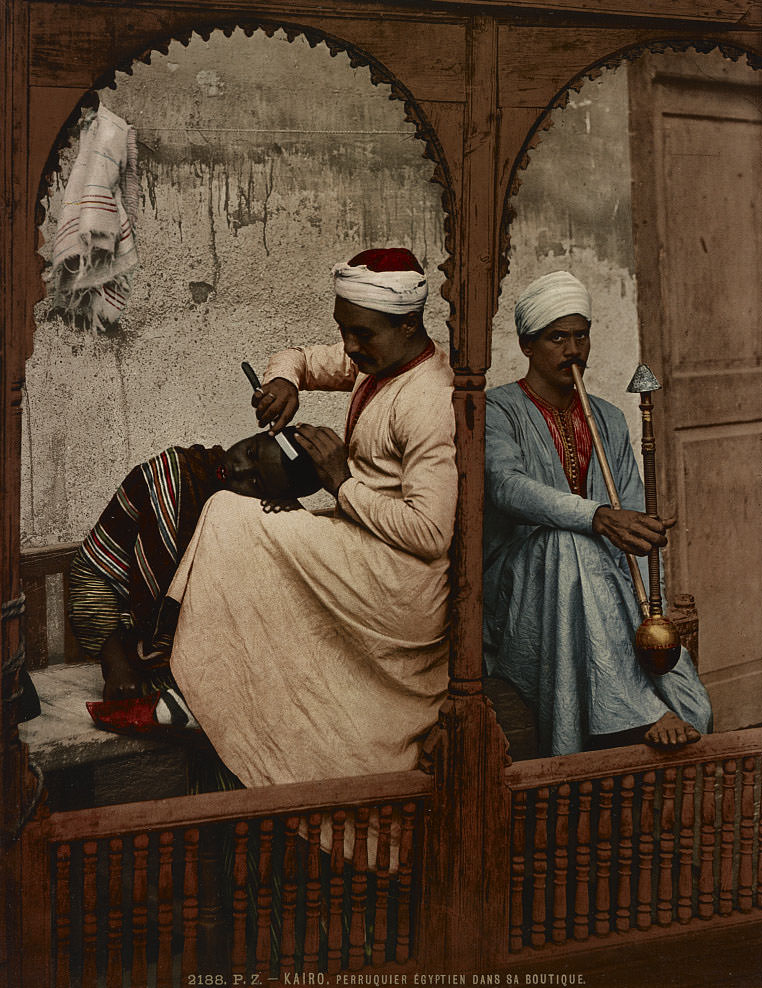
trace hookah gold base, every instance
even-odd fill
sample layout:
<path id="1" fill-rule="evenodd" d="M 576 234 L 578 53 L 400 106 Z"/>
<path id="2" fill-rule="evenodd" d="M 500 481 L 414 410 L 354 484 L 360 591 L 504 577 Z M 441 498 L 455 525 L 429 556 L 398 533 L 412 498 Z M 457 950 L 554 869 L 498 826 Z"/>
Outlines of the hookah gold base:
<path id="1" fill-rule="evenodd" d="M 670 620 L 661 615 L 654 615 L 644 620 L 637 630 L 634 644 L 636 655 L 643 669 L 653 675 L 663 675 L 672 670 L 679 660 L 681 648 L 681 641 L 676 627 Z"/>

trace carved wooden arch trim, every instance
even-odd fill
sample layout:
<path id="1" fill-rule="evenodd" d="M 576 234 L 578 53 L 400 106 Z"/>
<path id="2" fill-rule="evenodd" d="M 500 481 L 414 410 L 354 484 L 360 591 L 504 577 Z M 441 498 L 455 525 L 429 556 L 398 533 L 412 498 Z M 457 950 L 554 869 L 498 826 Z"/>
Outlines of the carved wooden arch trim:
<path id="1" fill-rule="evenodd" d="M 45 201 L 55 172 L 60 171 L 60 153 L 78 133 L 82 110 L 98 106 L 98 91 L 106 88 L 117 89 L 116 72 L 132 75 L 134 62 L 150 64 L 153 53 L 167 55 L 172 41 L 177 41 L 187 47 L 195 33 L 205 42 L 218 30 L 229 38 L 237 28 L 250 38 L 258 29 L 271 39 L 278 30 L 283 31 L 289 43 L 302 35 L 312 49 L 324 42 L 333 58 L 342 53 L 347 55 L 352 68 L 368 66 L 373 86 L 388 85 L 390 89 L 389 99 L 403 102 L 405 120 L 414 125 L 416 138 L 424 143 L 422 157 L 434 163 L 434 170 L 429 180 L 442 188 L 441 197 L 446 258 L 439 268 L 446 275 L 441 288 L 442 297 L 449 303 L 450 315 L 448 322 L 452 333 L 452 320 L 455 308 L 452 281 L 455 269 L 455 194 L 451 171 L 444 150 L 434 127 L 408 87 L 374 56 L 351 42 L 335 37 L 315 28 L 272 19 L 241 17 L 173 33 L 122 61 L 95 80 L 91 88 L 85 91 L 59 132 L 46 161 L 37 191 L 34 216 L 39 251 L 40 228 L 46 217 Z M 45 264 L 38 252 L 36 256 L 40 274 Z"/>
<path id="2" fill-rule="evenodd" d="M 553 126 L 552 111 L 565 107 L 572 93 L 580 90 L 585 81 L 598 78 L 604 69 L 617 68 L 626 61 L 633 61 L 647 53 L 660 54 L 668 51 L 683 52 L 693 49 L 699 54 L 705 54 L 718 49 L 723 56 L 735 62 L 745 56 L 751 68 L 758 70 L 762 68 L 762 55 L 749 49 L 717 39 L 690 40 L 686 39 L 665 39 L 626 47 L 603 57 L 585 68 L 560 89 L 532 125 L 512 166 L 506 187 L 500 224 L 499 245 L 498 295 L 503 280 L 510 269 L 511 225 L 516 216 L 514 205 L 522 180 L 521 174 L 528 167 L 532 152 L 542 142 L 543 134 Z"/>

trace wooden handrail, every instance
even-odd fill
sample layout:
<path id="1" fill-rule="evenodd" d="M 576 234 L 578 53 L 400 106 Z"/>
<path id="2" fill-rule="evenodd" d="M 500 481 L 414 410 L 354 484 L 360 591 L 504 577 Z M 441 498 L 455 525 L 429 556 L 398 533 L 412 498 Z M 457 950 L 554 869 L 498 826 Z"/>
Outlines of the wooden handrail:
<path id="1" fill-rule="evenodd" d="M 69 841 L 84 838 L 92 839 L 133 832 L 143 833 L 159 829 L 190 826 L 211 822 L 276 815 L 281 813 L 300 814 L 313 810 L 364 805 L 383 802 L 402 801 L 428 796 L 433 790 L 432 777 L 422 771 L 401 772 L 227 791 L 54 813 L 49 818 L 48 839 Z"/>
<path id="2" fill-rule="evenodd" d="M 20 561 L 22 581 L 26 578 L 33 576 L 51 575 L 63 572 L 82 543 L 76 542 L 70 543 L 60 543 L 41 547 L 22 549 L 20 556 Z"/>
<path id="3" fill-rule="evenodd" d="M 737 731 L 705 735 L 700 741 L 673 752 L 660 751 L 644 744 L 591 752 L 529 760 L 514 763 L 505 770 L 505 783 L 513 791 L 560 784 L 565 782 L 588 780 L 622 774 L 632 774 L 666 766 L 674 767 L 711 761 L 737 758 L 762 752 L 762 728 L 757 727 Z"/>

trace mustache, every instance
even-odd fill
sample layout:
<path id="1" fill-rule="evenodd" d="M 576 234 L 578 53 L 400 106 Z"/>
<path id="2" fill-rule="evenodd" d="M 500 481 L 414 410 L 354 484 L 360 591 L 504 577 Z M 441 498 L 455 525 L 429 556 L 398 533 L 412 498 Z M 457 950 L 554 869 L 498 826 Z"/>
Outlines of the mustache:
<path id="1" fill-rule="evenodd" d="M 582 369 L 586 369 L 588 365 L 582 358 L 578 357 L 573 357 L 563 362 L 559 365 L 559 369 L 566 369 L 570 368 L 575 365 L 579 366 Z"/>

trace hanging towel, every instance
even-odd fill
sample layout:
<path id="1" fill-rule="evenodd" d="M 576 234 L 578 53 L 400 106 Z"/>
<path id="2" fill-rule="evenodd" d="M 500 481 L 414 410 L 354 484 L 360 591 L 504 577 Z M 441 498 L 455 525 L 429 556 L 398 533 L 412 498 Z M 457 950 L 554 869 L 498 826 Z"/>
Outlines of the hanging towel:
<path id="1" fill-rule="evenodd" d="M 137 151 L 136 131 L 122 119 L 101 105 L 97 112 L 88 111 L 81 127 L 79 152 L 67 184 L 54 244 L 52 272 L 55 305 L 77 321 L 102 331 L 117 322 L 128 300 L 134 271 L 138 262 L 135 238 L 135 224 L 138 204 Z"/>

